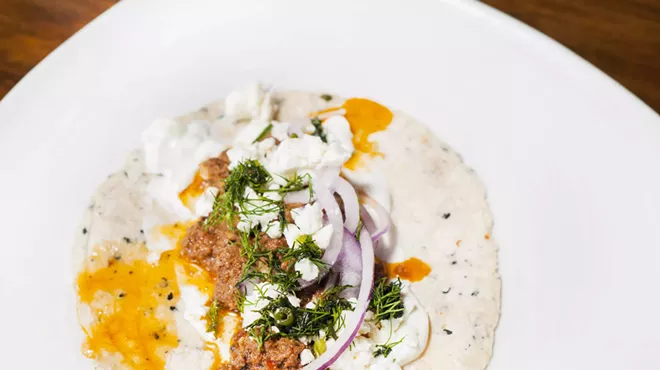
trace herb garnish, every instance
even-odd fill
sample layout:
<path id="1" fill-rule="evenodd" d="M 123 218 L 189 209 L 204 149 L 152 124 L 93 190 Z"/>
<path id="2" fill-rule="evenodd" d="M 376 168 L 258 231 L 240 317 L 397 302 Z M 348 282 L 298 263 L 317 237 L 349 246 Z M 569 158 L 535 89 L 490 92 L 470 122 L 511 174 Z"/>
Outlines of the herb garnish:
<path id="1" fill-rule="evenodd" d="M 323 94 L 319 97 L 322 99 L 327 102 L 331 100 L 332 100 L 332 96 L 328 94 Z"/>
<path id="2" fill-rule="evenodd" d="M 220 314 L 220 309 L 218 301 L 213 300 L 205 317 L 207 321 L 207 327 L 206 331 L 216 334 L 219 326 Z"/>
<path id="3" fill-rule="evenodd" d="M 313 136 L 317 136 L 325 143 L 327 143 L 327 136 L 323 129 L 322 125 L 322 121 L 317 117 L 315 117 L 311 119 L 311 123 L 314 127 L 314 131 L 312 134 Z"/>
<path id="4" fill-rule="evenodd" d="M 299 261 L 303 259 L 308 259 L 320 269 L 324 269 L 328 267 L 326 263 L 321 260 L 323 253 L 319 246 L 314 241 L 311 235 L 301 235 L 294 243 L 293 248 L 287 249 L 285 254 L 282 257 L 282 262 L 295 261 Z"/>
<path id="5" fill-rule="evenodd" d="M 376 283 L 368 309 L 374 312 L 374 321 L 379 322 L 383 320 L 391 320 L 403 316 L 404 311 L 404 307 L 401 296 L 401 292 L 402 284 L 399 278 L 396 280 L 388 283 L 387 278 L 382 278 Z"/>
<path id="6" fill-rule="evenodd" d="M 260 348 L 266 340 L 282 337 L 295 338 L 317 336 L 322 329 L 325 333 L 324 339 L 337 339 L 337 332 L 345 325 L 342 310 L 354 310 L 353 305 L 346 299 L 339 296 L 346 286 L 335 286 L 320 294 L 316 299 L 316 304 L 315 308 L 293 307 L 286 296 L 281 296 L 275 299 L 263 296 L 260 298 L 271 300 L 266 306 L 258 311 L 262 316 L 249 325 L 246 330 L 255 340 Z M 279 330 L 273 331 L 273 326 Z"/>
<path id="7" fill-rule="evenodd" d="M 392 351 L 394 347 L 402 342 L 405 337 L 403 337 L 399 340 L 395 342 L 391 343 L 390 344 L 391 334 L 390 332 L 390 337 L 386 343 L 381 345 L 375 345 L 376 349 L 373 354 L 375 358 L 382 355 L 383 357 L 387 358 L 389 354 L 391 354 Z"/>
<path id="8" fill-rule="evenodd" d="M 259 135 L 256 139 L 252 142 L 253 144 L 260 141 L 261 140 L 270 132 L 273 127 L 273 125 L 272 124 L 268 124 L 268 125 Z"/>

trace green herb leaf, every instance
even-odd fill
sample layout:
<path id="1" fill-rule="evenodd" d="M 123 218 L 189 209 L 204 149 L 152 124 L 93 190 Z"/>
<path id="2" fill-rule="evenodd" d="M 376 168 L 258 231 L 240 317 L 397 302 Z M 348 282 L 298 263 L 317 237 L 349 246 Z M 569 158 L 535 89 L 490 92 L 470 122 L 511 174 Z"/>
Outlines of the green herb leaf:
<path id="1" fill-rule="evenodd" d="M 389 337 L 388 340 L 385 344 L 379 345 L 375 345 L 376 349 L 373 354 L 375 358 L 382 355 L 382 356 L 386 358 L 390 355 L 394 347 L 402 342 L 405 337 L 403 337 L 398 341 L 393 343 L 389 343 Z"/>
<path id="2" fill-rule="evenodd" d="M 261 140 L 270 132 L 273 127 L 273 125 L 272 124 L 268 124 L 268 125 L 253 142 L 254 143 L 255 143 Z"/>
<path id="3" fill-rule="evenodd" d="M 387 278 L 382 278 L 376 283 L 368 309 L 374 312 L 374 321 L 379 322 L 382 320 L 390 320 L 401 317 L 404 312 L 404 305 L 402 301 L 401 294 L 402 283 L 398 277 L 397 280 L 388 283 Z"/>
<path id="4" fill-rule="evenodd" d="M 218 301 L 214 300 L 211 304 L 205 318 L 207 322 L 207 332 L 211 332 L 216 334 L 219 326 L 220 314 L 220 309 Z"/>
<path id="5" fill-rule="evenodd" d="M 323 129 L 322 125 L 322 121 L 317 117 L 311 119 L 311 122 L 315 130 L 311 135 L 320 137 L 323 142 L 327 144 L 327 136 Z"/>
<path id="6" fill-rule="evenodd" d="M 332 96 L 328 94 L 323 94 L 319 97 L 322 97 L 320 98 L 327 102 L 331 100 L 332 100 Z"/>

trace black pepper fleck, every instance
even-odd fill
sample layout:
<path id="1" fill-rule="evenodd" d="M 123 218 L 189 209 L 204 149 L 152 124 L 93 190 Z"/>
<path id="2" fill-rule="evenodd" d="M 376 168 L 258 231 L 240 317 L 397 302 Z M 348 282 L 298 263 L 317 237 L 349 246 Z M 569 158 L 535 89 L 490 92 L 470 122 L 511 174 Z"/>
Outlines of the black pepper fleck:
<path id="1" fill-rule="evenodd" d="M 87 234 L 88 231 L 87 228 L 83 228 L 82 230 L 82 234 Z"/>
<path id="2" fill-rule="evenodd" d="M 322 97 L 320 98 L 327 102 L 328 101 L 332 100 L 332 96 L 328 94 L 323 94 L 319 97 Z"/>
<path id="3" fill-rule="evenodd" d="M 121 260 L 121 255 L 115 255 L 113 256 L 114 260 L 118 261 Z"/>
<path id="4" fill-rule="evenodd" d="M 471 293 L 472 294 L 470 295 L 475 297 L 479 295 L 479 291 L 475 291 Z"/>
<path id="5" fill-rule="evenodd" d="M 123 237 L 123 240 L 127 243 L 131 243 L 131 239 L 127 237 Z"/>
<path id="6" fill-rule="evenodd" d="M 128 174 L 127 171 L 123 171 L 124 176 L 127 178 L 128 178 Z"/>
<path id="7" fill-rule="evenodd" d="M 167 297 L 168 300 L 172 300 L 173 298 L 173 294 L 174 293 L 170 292 Z"/>
<path id="8" fill-rule="evenodd" d="M 140 229 L 140 233 L 143 234 L 144 234 L 144 230 L 142 229 Z"/>
<path id="9" fill-rule="evenodd" d="M 444 219 L 448 219 L 451 215 L 451 213 L 445 213 L 443 216 Z"/>
<path id="10" fill-rule="evenodd" d="M 447 329 L 443 329 L 444 332 L 448 335 L 452 335 L 453 333 L 452 331 Z"/>
<path id="11" fill-rule="evenodd" d="M 154 333 L 154 337 L 156 340 L 160 339 L 160 335 L 158 333 Z"/>
<path id="12" fill-rule="evenodd" d="M 443 294 L 447 294 L 451 291 L 451 287 L 449 287 L 446 291 L 442 291 Z"/>
<path id="13" fill-rule="evenodd" d="M 117 296 L 119 296 L 119 298 L 123 298 L 125 295 L 125 293 L 121 293 Z"/>
<path id="14" fill-rule="evenodd" d="M 178 309 L 174 306 L 171 306 L 169 307 L 171 311 L 175 311 Z"/>
<path id="15" fill-rule="evenodd" d="M 452 261 L 451 265 L 456 265 L 457 263 L 457 261 Z"/>

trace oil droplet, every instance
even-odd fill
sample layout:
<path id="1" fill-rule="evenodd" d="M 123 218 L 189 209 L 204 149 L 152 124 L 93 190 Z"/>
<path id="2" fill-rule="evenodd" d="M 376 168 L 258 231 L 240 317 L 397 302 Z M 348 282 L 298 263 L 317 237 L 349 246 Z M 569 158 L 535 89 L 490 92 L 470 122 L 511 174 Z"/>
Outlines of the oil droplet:
<path id="1" fill-rule="evenodd" d="M 399 277 L 402 279 L 414 282 L 420 281 L 431 272 L 431 267 L 418 258 L 413 257 L 402 262 L 390 263 L 385 263 L 385 267 L 387 272 L 388 277 L 392 278 Z"/>
<path id="2" fill-rule="evenodd" d="M 393 118 L 392 112 L 386 107 L 368 99 L 357 98 L 353 98 L 348 100 L 341 106 L 346 110 L 345 117 L 349 122 L 353 135 L 353 142 L 355 149 L 353 156 L 346 162 L 345 167 L 352 170 L 357 169 L 362 163 L 362 158 L 365 156 L 373 157 L 382 156 L 383 154 L 377 151 L 377 146 L 369 140 L 369 136 L 374 133 L 385 130 L 390 124 Z"/>
<path id="3" fill-rule="evenodd" d="M 192 182 L 184 190 L 179 193 L 179 198 L 186 207 L 190 209 L 193 205 L 193 200 L 198 197 L 203 193 L 206 188 L 206 185 L 198 170 L 194 177 Z"/>

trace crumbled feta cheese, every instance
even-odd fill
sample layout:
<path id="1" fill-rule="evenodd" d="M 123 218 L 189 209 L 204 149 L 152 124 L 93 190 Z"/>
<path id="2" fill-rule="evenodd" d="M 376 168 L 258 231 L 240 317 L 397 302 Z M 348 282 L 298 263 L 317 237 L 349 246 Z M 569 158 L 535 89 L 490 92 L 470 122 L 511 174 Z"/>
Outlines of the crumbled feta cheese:
<path id="1" fill-rule="evenodd" d="M 294 209 L 290 212 L 296 225 L 300 230 L 301 234 L 307 235 L 311 235 L 320 230 L 323 226 L 323 215 L 321 207 L 318 203 L 308 204 L 303 207 Z"/>
<path id="2" fill-rule="evenodd" d="M 294 295 L 289 294 L 288 293 L 287 298 L 290 304 L 294 307 L 300 307 L 300 304 L 301 300 Z"/>
<path id="3" fill-rule="evenodd" d="M 215 187 L 207 187 L 201 195 L 196 201 L 194 206 L 195 212 L 196 217 L 204 217 L 209 215 L 213 209 L 214 204 L 216 195 L 219 193 L 219 189 Z"/>
<path id="4" fill-rule="evenodd" d="M 170 120 L 156 120 L 142 133 L 142 138 L 145 155 L 145 164 L 147 172 L 162 175 L 151 182 L 147 190 L 150 196 L 154 199 L 169 212 L 181 219 L 188 219 L 193 217 L 192 212 L 184 206 L 178 196 L 191 182 L 198 168 L 199 163 L 211 157 L 217 156 L 225 149 L 225 145 L 215 140 L 211 134 L 211 123 L 204 121 L 194 121 L 186 124 Z"/>
<path id="5" fill-rule="evenodd" d="M 273 126 L 271 130 L 271 136 L 275 139 L 281 142 L 289 137 L 288 135 L 289 123 L 277 122 L 278 121 L 273 121 L 271 122 Z"/>
<path id="6" fill-rule="evenodd" d="M 245 201 L 243 202 L 239 222 L 237 226 L 241 231 L 248 231 L 259 224 L 263 230 L 266 230 L 270 222 L 276 220 L 279 215 L 279 208 L 268 202 L 260 198 L 258 194 L 251 188 L 247 187 L 244 194 Z M 236 203 L 236 207 L 240 207 L 242 206 Z"/>
<path id="7" fill-rule="evenodd" d="M 273 239 L 277 239 L 281 237 L 282 236 L 281 225 L 280 221 L 271 221 L 268 225 L 266 230 L 266 234 L 271 238 Z"/>
<path id="8" fill-rule="evenodd" d="M 305 365 L 312 362 L 315 358 L 312 351 L 308 349 L 304 349 L 300 354 L 301 365 Z"/>
<path id="9" fill-rule="evenodd" d="M 333 227 L 330 223 L 320 229 L 313 235 L 313 239 L 317 246 L 323 250 L 325 250 L 329 246 L 332 236 L 333 231 Z"/>
<path id="10" fill-rule="evenodd" d="M 283 233 L 289 247 L 293 247 L 296 241 L 300 235 L 301 235 L 300 230 L 296 225 L 292 224 L 288 224 L 285 228 Z"/>
<path id="11" fill-rule="evenodd" d="M 250 119 L 256 119 L 269 120 L 272 118 L 273 110 L 271 104 L 271 94 L 264 91 L 261 85 L 257 83 L 247 86 L 241 90 L 233 91 L 229 94 L 225 100 L 225 114 L 241 120 Z"/>
<path id="12" fill-rule="evenodd" d="M 237 144 L 227 151 L 227 154 L 230 161 L 229 169 L 232 170 L 240 163 L 249 160 L 256 160 L 263 163 L 267 155 L 275 145 L 275 142 L 273 138 L 267 138 L 256 143 L 244 144 Z"/>
<path id="13" fill-rule="evenodd" d="M 296 262 L 294 267 L 296 271 L 301 273 L 301 278 L 307 281 L 311 281 L 317 278 L 319 274 L 319 268 L 307 258 L 305 258 Z"/>
<path id="14" fill-rule="evenodd" d="M 241 145 L 252 145 L 255 141 L 267 128 L 270 123 L 268 122 L 257 120 L 253 120 L 242 129 L 237 135 L 234 141 L 234 146 Z"/>
<path id="15" fill-rule="evenodd" d="M 271 302 L 271 300 L 283 295 L 278 286 L 267 283 L 257 283 L 251 291 L 246 295 L 245 300 L 244 309 L 242 315 L 244 328 L 248 326 L 261 317 L 259 311 Z"/>
<path id="16" fill-rule="evenodd" d="M 323 126 L 326 132 L 327 140 L 329 144 L 336 143 L 344 151 L 350 153 L 354 152 L 354 146 L 352 141 L 353 137 L 349 122 L 342 116 L 332 116 L 324 121 Z"/>

